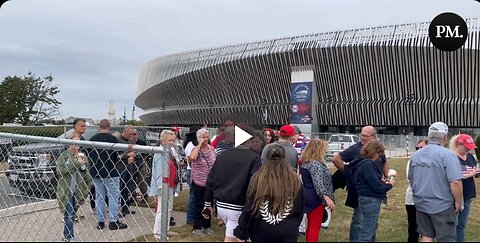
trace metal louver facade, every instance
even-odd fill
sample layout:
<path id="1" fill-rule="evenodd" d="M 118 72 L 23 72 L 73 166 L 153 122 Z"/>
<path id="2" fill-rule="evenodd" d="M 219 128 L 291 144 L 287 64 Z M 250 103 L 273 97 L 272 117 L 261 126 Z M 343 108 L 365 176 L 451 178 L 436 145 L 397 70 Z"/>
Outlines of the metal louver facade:
<path id="1" fill-rule="evenodd" d="M 442 52 L 431 45 L 428 35 L 428 22 L 323 33 L 242 44 L 176 54 L 158 58 L 144 64 L 140 73 L 135 104 L 145 111 L 139 118 L 148 125 L 177 124 L 181 125 L 198 124 L 218 124 L 228 119 L 254 124 L 264 124 L 262 113 L 267 109 L 268 116 L 267 125 L 288 124 L 291 69 L 297 66 L 314 66 L 314 81 L 319 102 L 313 105 L 319 126 L 360 126 L 368 124 L 379 126 L 399 127 L 404 126 L 424 127 L 436 121 L 443 121 L 452 127 L 480 127 L 480 21 L 475 18 L 466 20 L 469 32 L 465 45 L 455 52 Z"/>

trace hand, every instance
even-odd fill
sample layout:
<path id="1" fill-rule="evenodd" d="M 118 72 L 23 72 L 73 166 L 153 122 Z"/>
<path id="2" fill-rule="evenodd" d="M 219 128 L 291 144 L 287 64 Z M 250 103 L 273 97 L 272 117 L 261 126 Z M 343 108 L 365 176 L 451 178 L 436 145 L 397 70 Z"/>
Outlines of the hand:
<path id="1" fill-rule="evenodd" d="M 328 208 L 333 212 L 335 209 L 335 204 L 331 198 L 325 195 L 324 194 L 324 199 L 325 199 L 327 206 L 326 204 L 327 208 Z"/>
<path id="2" fill-rule="evenodd" d="M 395 184 L 395 179 L 389 179 L 388 181 L 392 186 L 393 188 Z"/>
<path id="3" fill-rule="evenodd" d="M 129 158 L 130 157 L 135 157 L 136 153 L 133 151 L 132 151 L 127 154 Z"/>
<path id="4" fill-rule="evenodd" d="M 475 170 L 470 172 L 467 176 L 467 178 L 473 177 L 480 173 L 480 169 L 475 169 Z"/>
<path id="5" fill-rule="evenodd" d="M 455 212 L 458 213 L 460 212 L 461 206 L 461 202 L 459 202 L 455 201 Z"/>
<path id="6" fill-rule="evenodd" d="M 134 161 L 134 157 L 130 157 L 129 155 L 127 162 L 129 163 L 127 164 L 132 164 Z"/>
<path id="7" fill-rule="evenodd" d="M 212 207 L 204 207 L 203 212 L 202 210 L 202 215 L 205 219 L 209 219 L 213 214 L 213 210 Z"/>

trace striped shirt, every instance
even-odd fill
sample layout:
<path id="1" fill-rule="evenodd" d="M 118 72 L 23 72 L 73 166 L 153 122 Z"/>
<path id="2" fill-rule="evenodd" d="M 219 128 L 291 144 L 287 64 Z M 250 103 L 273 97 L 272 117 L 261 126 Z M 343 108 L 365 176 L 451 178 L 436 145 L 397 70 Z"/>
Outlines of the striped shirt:
<path id="1" fill-rule="evenodd" d="M 208 175 L 216 160 L 216 155 L 215 150 L 213 147 L 209 146 L 209 148 L 207 152 L 201 151 L 200 149 L 197 159 L 191 161 L 191 173 L 192 179 L 195 184 L 199 186 L 205 187 Z"/>

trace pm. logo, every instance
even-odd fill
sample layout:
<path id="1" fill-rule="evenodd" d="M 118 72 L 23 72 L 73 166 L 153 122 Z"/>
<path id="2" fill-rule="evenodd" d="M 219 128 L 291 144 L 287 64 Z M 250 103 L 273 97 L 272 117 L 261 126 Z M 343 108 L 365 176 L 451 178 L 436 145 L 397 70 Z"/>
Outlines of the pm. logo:
<path id="1" fill-rule="evenodd" d="M 293 93 L 294 99 L 298 102 L 304 102 L 308 100 L 311 94 L 310 90 L 308 86 L 303 84 L 300 84 L 294 88 Z"/>
<path id="2" fill-rule="evenodd" d="M 463 18 L 458 15 L 454 13 L 448 12 L 439 15 L 434 18 L 430 24 L 429 29 L 429 35 L 431 43 L 437 48 L 443 51 L 454 51 L 460 48 L 465 44 L 468 34 L 467 25 Z"/>

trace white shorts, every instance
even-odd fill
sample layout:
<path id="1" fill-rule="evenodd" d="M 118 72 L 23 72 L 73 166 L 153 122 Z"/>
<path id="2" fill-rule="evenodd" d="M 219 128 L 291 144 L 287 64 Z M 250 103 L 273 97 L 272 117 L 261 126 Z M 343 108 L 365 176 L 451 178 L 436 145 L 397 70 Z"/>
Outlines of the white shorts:
<path id="1" fill-rule="evenodd" d="M 224 222 L 226 226 L 226 231 L 225 235 L 228 237 L 232 238 L 236 238 L 233 233 L 234 229 L 238 226 L 238 220 L 241 214 L 241 211 L 238 211 L 217 207 L 217 218 L 222 219 Z"/>

